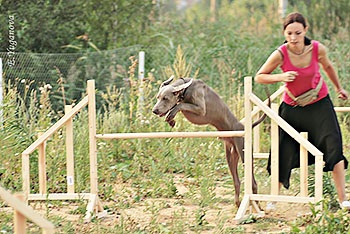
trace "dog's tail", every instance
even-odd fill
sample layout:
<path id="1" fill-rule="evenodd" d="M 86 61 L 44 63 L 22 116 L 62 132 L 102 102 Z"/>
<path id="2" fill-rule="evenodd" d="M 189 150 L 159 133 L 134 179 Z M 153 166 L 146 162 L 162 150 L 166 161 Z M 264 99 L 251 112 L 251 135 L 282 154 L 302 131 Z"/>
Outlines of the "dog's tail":
<path id="1" fill-rule="evenodd" d="M 258 125 L 265 120 L 266 116 L 267 116 L 265 112 L 257 121 L 252 124 L 252 128 L 253 128 Z M 266 85 L 265 87 L 265 91 L 268 98 L 268 107 L 271 107 L 271 104 L 270 93 Z"/>

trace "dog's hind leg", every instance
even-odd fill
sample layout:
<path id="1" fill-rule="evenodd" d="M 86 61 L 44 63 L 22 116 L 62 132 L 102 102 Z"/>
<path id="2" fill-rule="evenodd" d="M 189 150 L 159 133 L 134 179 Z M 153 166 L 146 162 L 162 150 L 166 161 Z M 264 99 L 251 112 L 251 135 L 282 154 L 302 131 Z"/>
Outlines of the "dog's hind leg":
<path id="1" fill-rule="evenodd" d="M 244 146 L 244 138 L 233 138 L 234 146 L 236 147 L 236 151 L 241 157 L 242 162 L 244 162 L 244 150 L 243 152 Z M 252 188 L 253 194 L 257 194 L 258 188 L 257 183 L 255 179 L 254 172 L 254 160 L 252 157 Z"/>
<path id="2" fill-rule="evenodd" d="M 226 159 L 233 179 L 235 190 L 235 195 L 234 200 L 237 207 L 241 206 L 240 205 L 240 198 L 239 200 L 241 182 L 240 181 L 238 173 L 238 167 L 239 155 L 233 145 L 226 141 L 225 140 Z"/>

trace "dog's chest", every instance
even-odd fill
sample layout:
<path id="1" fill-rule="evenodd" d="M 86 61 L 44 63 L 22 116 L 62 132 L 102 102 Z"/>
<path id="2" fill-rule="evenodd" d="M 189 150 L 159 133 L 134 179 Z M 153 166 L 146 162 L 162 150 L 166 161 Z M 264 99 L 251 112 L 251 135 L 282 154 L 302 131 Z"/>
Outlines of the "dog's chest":
<path id="1" fill-rule="evenodd" d="M 205 116 L 201 116 L 188 111 L 181 111 L 184 116 L 187 120 L 193 124 L 200 125 L 202 125 L 209 124 L 208 120 Z"/>

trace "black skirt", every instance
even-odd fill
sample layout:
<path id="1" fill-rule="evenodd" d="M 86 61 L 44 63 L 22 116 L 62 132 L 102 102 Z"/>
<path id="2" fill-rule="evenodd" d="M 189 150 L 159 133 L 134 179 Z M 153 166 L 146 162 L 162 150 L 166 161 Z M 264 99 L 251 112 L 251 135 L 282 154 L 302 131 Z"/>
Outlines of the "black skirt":
<path id="1" fill-rule="evenodd" d="M 282 103 L 279 108 L 279 115 L 285 120 L 294 128 L 299 132 L 308 132 L 308 140 L 324 154 L 323 157 L 325 164 L 323 171 L 332 171 L 335 165 L 343 159 L 347 169 L 349 163 L 343 154 L 342 137 L 338 121 L 333 104 L 329 96 L 328 96 L 310 105 L 304 107 L 296 106 L 291 106 L 283 102 Z M 290 184 L 289 182 L 292 169 L 300 167 L 300 144 L 297 142 L 287 133 L 283 129 L 279 128 L 279 180 L 287 190 Z M 315 157 L 309 153 L 308 158 L 308 163 L 310 165 L 315 163 Z M 268 172 L 271 173 L 271 155 L 270 155 L 267 168 Z"/>

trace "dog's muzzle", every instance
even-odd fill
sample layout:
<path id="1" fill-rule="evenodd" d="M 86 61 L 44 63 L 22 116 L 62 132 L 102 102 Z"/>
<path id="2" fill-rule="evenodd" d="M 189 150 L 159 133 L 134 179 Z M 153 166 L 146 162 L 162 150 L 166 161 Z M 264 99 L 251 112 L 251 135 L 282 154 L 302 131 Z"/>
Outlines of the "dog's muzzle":
<path id="1" fill-rule="evenodd" d="M 158 109 L 153 109 L 152 112 L 156 115 L 160 115 L 161 114 Z"/>

